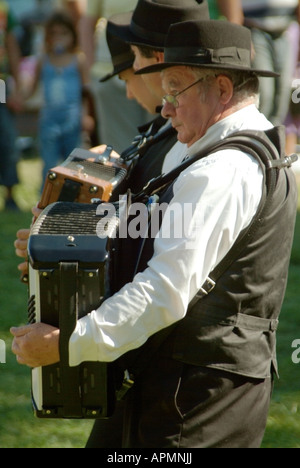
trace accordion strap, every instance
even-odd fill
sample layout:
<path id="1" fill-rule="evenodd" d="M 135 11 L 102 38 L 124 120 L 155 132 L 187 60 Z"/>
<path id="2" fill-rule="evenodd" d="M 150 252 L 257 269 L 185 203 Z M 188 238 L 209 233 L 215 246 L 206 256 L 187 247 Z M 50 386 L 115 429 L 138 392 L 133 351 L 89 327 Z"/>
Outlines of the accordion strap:
<path id="1" fill-rule="evenodd" d="M 197 304 L 197 302 L 212 292 L 215 287 L 218 280 L 228 269 L 231 265 L 239 256 L 254 237 L 255 234 L 263 222 L 271 207 L 272 198 L 276 188 L 278 177 L 278 170 L 291 167 L 293 163 L 299 158 L 295 155 L 288 157 L 281 155 L 276 147 L 267 136 L 276 135 L 276 129 L 278 132 L 280 142 L 280 127 L 266 133 L 266 135 L 261 132 L 246 132 L 232 138 L 233 148 L 235 147 L 246 153 L 252 155 L 260 164 L 263 171 L 264 179 L 264 184 L 263 195 L 257 211 L 249 226 L 240 235 L 233 247 L 224 258 L 209 275 L 199 291 L 189 305 L 189 311 Z"/>
<path id="2" fill-rule="evenodd" d="M 280 154 L 277 148 L 284 136 L 284 126 L 279 126 L 265 132 L 259 131 L 245 131 L 235 133 L 211 146 L 205 147 L 199 152 L 191 158 L 185 160 L 178 166 L 167 174 L 163 174 L 154 179 L 150 180 L 148 184 L 143 189 L 139 194 L 135 195 L 134 199 L 143 199 L 143 197 L 149 196 L 163 191 L 167 187 L 174 183 L 181 173 L 194 164 L 204 158 L 209 156 L 218 151 L 229 149 L 233 149 L 242 151 L 255 157 L 260 156 L 259 161 L 264 170 L 266 166 L 267 173 L 273 169 L 280 169 L 290 167 L 298 158 L 296 154 L 286 158 L 286 155 Z"/>
<path id="3" fill-rule="evenodd" d="M 284 133 L 284 127 L 280 126 L 265 132 L 257 131 L 246 131 L 233 134 L 225 139 L 210 147 L 205 148 L 193 157 L 185 161 L 179 166 L 166 175 L 163 175 L 151 181 L 137 197 L 145 197 L 161 192 L 174 183 L 181 173 L 193 164 L 202 159 L 218 151 L 229 149 L 238 150 L 250 155 L 257 160 L 262 169 L 264 177 L 264 190 L 262 199 L 257 211 L 250 225 L 240 236 L 234 246 L 223 260 L 207 278 L 202 287 L 190 304 L 189 310 L 202 298 L 209 294 L 214 288 L 219 278 L 221 277 L 250 241 L 259 227 L 262 220 L 267 213 L 275 190 L 278 178 L 279 170 L 291 167 L 293 163 L 298 160 L 298 155 L 293 155 L 288 157 L 282 153 Z"/>
<path id="4" fill-rule="evenodd" d="M 78 314 L 78 294 L 77 289 L 78 263 L 62 263 L 60 265 L 59 317 L 60 339 L 59 347 L 60 353 L 60 368 L 61 390 L 65 418 L 78 418 L 82 417 L 81 398 L 79 387 L 70 385 L 72 381 L 78 381 L 79 367 L 69 367 L 69 341 L 76 325 Z"/>

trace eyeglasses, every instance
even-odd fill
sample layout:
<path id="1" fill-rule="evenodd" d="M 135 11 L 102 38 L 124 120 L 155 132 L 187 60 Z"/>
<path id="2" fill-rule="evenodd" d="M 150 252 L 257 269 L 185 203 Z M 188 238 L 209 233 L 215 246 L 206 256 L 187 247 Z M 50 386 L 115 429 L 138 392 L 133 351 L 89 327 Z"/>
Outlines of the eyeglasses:
<path id="1" fill-rule="evenodd" d="M 204 81 L 205 78 L 200 78 L 200 79 L 190 85 L 181 91 L 174 94 L 169 94 L 165 95 L 162 99 L 162 105 L 165 106 L 166 104 L 170 104 L 174 107 L 177 108 L 179 107 L 179 103 L 177 99 L 177 97 L 185 92 L 197 84 L 203 81 Z"/>

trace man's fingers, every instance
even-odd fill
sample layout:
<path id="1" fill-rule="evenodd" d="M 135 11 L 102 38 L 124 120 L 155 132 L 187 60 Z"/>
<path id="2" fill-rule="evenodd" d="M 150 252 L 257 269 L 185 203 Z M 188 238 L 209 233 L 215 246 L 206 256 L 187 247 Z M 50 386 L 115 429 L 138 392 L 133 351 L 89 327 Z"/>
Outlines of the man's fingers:
<path id="1" fill-rule="evenodd" d="M 15 252 L 17 256 L 23 258 L 27 258 L 28 254 L 27 249 L 27 241 L 19 241 L 15 241 L 14 245 L 16 250 L 15 251 Z M 23 243 L 25 242 L 25 244 Z"/>
<path id="2" fill-rule="evenodd" d="M 29 267 L 28 262 L 25 262 L 18 265 L 18 270 L 23 274 L 28 274 L 29 270 Z"/>
<path id="3" fill-rule="evenodd" d="M 26 250 L 26 248 L 27 250 L 28 240 L 23 240 L 17 239 L 14 243 L 15 248 L 21 250 Z"/>
<path id="4" fill-rule="evenodd" d="M 21 327 L 12 327 L 10 330 L 11 334 L 16 338 L 25 336 L 26 335 L 31 332 L 31 330 L 30 326 L 25 326 Z"/>
<path id="5" fill-rule="evenodd" d="M 17 355 L 16 354 L 16 359 L 18 363 L 18 364 L 22 365 L 26 365 L 26 363 L 22 358 L 21 356 Z"/>
<path id="6" fill-rule="evenodd" d="M 22 229 L 17 232 L 17 238 L 15 242 L 14 241 L 14 246 L 16 250 L 16 255 L 19 257 L 23 258 L 27 258 L 27 251 L 28 241 L 30 233 L 30 229 Z"/>
<path id="7" fill-rule="evenodd" d="M 21 240 L 28 240 L 30 233 L 30 229 L 22 229 L 17 232 L 17 238 Z"/>
<path id="8" fill-rule="evenodd" d="M 92 153 L 100 154 L 104 153 L 107 147 L 107 145 L 103 145 L 105 144 L 95 147 L 92 148 L 88 151 L 94 152 Z"/>
<path id="9" fill-rule="evenodd" d="M 90 151 L 93 153 L 99 154 L 103 154 L 106 150 L 107 149 L 107 145 L 99 145 L 101 146 L 94 147 L 89 150 Z M 111 154 L 112 157 L 116 158 L 120 158 L 120 156 L 117 152 L 113 150 Z"/>
<path id="10" fill-rule="evenodd" d="M 59 354 L 59 330 L 49 325 L 41 323 L 20 327 L 12 327 L 10 331 L 14 337 L 12 345 L 12 351 L 17 357 L 18 362 L 21 364 L 25 364 L 30 367 L 41 367 L 50 365 L 59 362 L 60 357 Z"/>
<path id="11" fill-rule="evenodd" d="M 28 257 L 27 250 L 23 250 L 17 249 L 16 250 L 15 252 L 17 257 L 27 259 Z"/>
<path id="12" fill-rule="evenodd" d="M 27 258 L 27 253 L 28 239 L 30 234 L 30 230 L 26 229 L 22 229 L 17 232 L 17 238 L 15 242 L 14 241 L 14 246 L 16 250 L 16 255 L 19 257 L 23 258 Z"/>
<path id="13" fill-rule="evenodd" d="M 43 210 L 37 207 L 34 207 L 32 210 L 32 212 L 35 218 L 38 218 L 40 214 L 41 214 Z"/>

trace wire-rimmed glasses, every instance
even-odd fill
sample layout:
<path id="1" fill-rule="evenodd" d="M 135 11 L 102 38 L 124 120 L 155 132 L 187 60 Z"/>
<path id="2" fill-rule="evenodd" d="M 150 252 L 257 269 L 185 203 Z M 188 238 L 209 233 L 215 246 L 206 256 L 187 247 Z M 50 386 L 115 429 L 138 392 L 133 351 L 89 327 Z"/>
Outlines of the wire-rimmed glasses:
<path id="1" fill-rule="evenodd" d="M 179 107 L 179 103 L 177 99 L 177 97 L 185 92 L 197 84 L 203 81 L 204 79 L 205 78 L 200 78 L 195 82 L 190 85 L 181 91 L 174 94 L 169 94 L 165 95 L 162 99 L 162 105 L 170 104 L 174 107 L 177 108 Z"/>

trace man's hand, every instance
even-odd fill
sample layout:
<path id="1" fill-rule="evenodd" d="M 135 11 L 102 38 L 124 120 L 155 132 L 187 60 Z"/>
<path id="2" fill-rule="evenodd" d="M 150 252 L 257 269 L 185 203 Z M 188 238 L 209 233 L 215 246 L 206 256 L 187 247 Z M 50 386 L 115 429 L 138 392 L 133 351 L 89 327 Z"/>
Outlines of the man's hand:
<path id="1" fill-rule="evenodd" d="M 16 255 L 21 258 L 23 258 L 27 260 L 27 253 L 28 241 L 30 234 L 30 229 L 22 229 L 17 232 L 17 238 L 14 244 L 16 251 Z M 27 261 L 23 263 L 21 263 L 18 267 L 19 270 L 22 274 L 22 276 L 28 274 L 28 263 Z M 38 217 L 41 213 L 43 211 L 36 207 L 35 206 L 32 210 L 34 217 L 32 222 L 35 223 L 34 222 Z"/>
<path id="2" fill-rule="evenodd" d="M 59 339 L 60 331 L 54 327 L 42 323 L 16 328 L 11 328 L 11 332 L 14 337 L 12 348 L 13 353 L 17 356 L 17 360 L 19 364 L 26 365 L 33 368 L 38 367 L 42 367 L 54 364 L 60 361 L 59 350 Z"/>
<path id="3" fill-rule="evenodd" d="M 92 149 L 88 150 L 96 154 L 102 154 L 106 151 L 107 147 L 107 145 L 103 144 L 101 145 L 96 147 L 90 148 Z M 113 150 L 111 154 L 112 157 L 118 159 L 120 158 L 120 156 L 117 152 Z"/>
<path id="4" fill-rule="evenodd" d="M 30 229 L 22 229 L 17 232 L 17 239 L 14 244 L 16 251 L 16 255 L 19 257 L 27 259 L 27 251 L 28 241 L 30 233 Z"/>
<path id="5" fill-rule="evenodd" d="M 28 241 L 30 233 L 30 229 L 22 229 L 17 232 L 17 238 L 14 244 L 16 254 L 18 257 L 26 259 L 26 261 L 18 265 L 18 269 L 21 273 L 22 274 L 22 278 L 28 275 L 29 271 L 27 257 L 28 257 L 27 252 Z"/>

